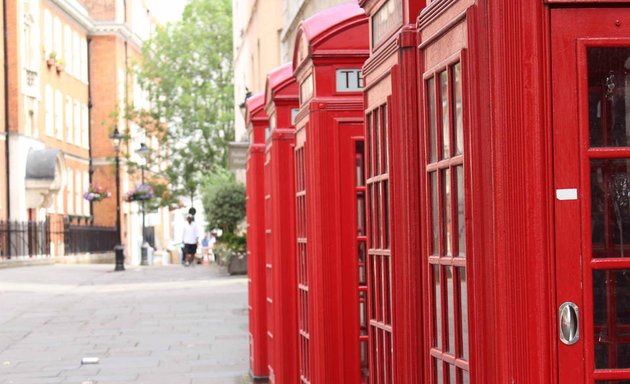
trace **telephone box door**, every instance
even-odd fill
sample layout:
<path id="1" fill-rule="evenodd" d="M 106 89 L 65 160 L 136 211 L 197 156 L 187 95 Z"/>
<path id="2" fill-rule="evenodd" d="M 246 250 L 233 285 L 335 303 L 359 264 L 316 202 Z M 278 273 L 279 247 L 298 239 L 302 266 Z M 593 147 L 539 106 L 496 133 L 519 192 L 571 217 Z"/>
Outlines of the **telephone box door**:
<path id="1" fill-rule="evenodd" d="M 555 223 L 556 317 L 555 329 L 558 354 L 558 382 L 562 384 L 630 384 L 630 8 L 605 8 L 555 9 L 551 11 L 551 37 Z"/>

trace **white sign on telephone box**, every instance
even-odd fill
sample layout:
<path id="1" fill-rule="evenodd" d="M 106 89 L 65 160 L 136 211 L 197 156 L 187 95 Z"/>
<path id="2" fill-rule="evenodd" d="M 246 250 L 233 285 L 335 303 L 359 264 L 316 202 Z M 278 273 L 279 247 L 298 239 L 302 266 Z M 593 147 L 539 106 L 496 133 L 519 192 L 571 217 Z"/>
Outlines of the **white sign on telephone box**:
<path id="1" fill-rule="evenodd" d="M 336 69 L 336 92 L 359 92 L 363 90 L 364 84 L 363 77 L 361 69 Z"/>

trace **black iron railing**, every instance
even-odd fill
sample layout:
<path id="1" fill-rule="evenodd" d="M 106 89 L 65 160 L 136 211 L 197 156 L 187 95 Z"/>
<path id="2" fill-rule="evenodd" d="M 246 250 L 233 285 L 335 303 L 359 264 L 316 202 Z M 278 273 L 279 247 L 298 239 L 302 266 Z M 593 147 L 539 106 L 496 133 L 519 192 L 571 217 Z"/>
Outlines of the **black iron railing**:
<path id="1" fill-rule="evenodd" d="M 116 227 L 106 227 L 90 225 L 73 224 L 66 221 L 64 223 L 64 254 L 92 253 L 112 251 L 118 243 Z"/>
<path id="2" fill-rule="evenodd" d="M 14 221 L 0 221 L 0 258 L 5 259 L 42 256 L 46 257 L 50 255 L 50 223 L 47 219 L 46 221 L 30 221 L 26 222 Z"/>

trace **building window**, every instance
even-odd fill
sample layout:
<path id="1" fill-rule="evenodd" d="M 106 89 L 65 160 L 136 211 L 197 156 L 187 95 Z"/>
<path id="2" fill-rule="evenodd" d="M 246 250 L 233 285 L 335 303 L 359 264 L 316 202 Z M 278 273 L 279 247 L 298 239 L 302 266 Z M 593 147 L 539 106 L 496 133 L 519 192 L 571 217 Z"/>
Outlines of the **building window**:
<path id="1" fill-rule="evenodd" d="M 47 8 L 44 11 L 44 48 L 46 59 L 47 59 L 49 54 L 53 51 L 53 38 L 54 34 L 53 29 L 53 24 L 51 12 Z"/>
<path id="2" fill-rule="evenodd" d="M 464 135 L 462 82 L 461 62 L 456 62 L 429 74 L 425 84 L 427 107 L 427 154 L 426 169 L 428 226 L 428 246 L 429 284 L 431 292 L 431 302 L 428 321 L 431 325 L 431 383 L 470 383 L 469 372 L 468 301 L 467 255 L 466 238 Z"/>
<path id="3" fill-rule="evenodd" d="M 82 122 L 81 126 L 82 128 L 82 144 L 84 148 L 89 148 L 89 122 L 88 109 L 86 104 L 83 104 L 81 108 Z"/>
<path id="4" fill-rule="evenodd" d="M 57 59 L 60 59 L 63 53 L 63 38 L 62 36 L 63 32 L 61 22 L 59 17 L 54 17 L 53 25 L 54 35 L 54 46 L 53 50 L 57 56 Z"/>
<path id="5" fill-rule="evenodd" d="M 73 142 L 73 107 L 71 98 L 68 96 L 66 96 L 66 107 L 65 111 L 66 131 L 66 140 L 69 144 Z"/>
<path id="6" fill-rule="evenodd" d="M 80 74 L 81 80 L 83 80 L 86 84 L 88 81 L 88 68 L 87 39 L 83 37 L 80 40 L 80 53 L 79 51 L 80 59 L 80 64 L 81 76 Z"/>
<path id="7" fill-rule="evenodd" d="M 83 188 L 80 193 L 86 192 L 89 187 L 89 175 L 88 171 L 84 171 L 83 174 Z M 82 199 L 83 203 L 83 214 L 87 216 L 91 216 L 90 208 L 90 204 L 88 200 L 84 199 Z"/>
<path id="8" fill-rule="evenodd" d="M 73 108 L 74 116 L 73 122 L 74 130 L 74 144 L 78 146 L 82 146 L 82 141 L 83 127 L 81 123 L 81 111 L 80 104 L 78 100 L 74 100 Z"/>
<path id="9" fill-rule="evenodd" d="M 63 50 L 62 58 L 65 63 L 65 69 L 69 74 L 73 74 L 72 61 L 72 34 L 70 26 L 64 24 L 64 52 Z"/>
<path id="10" fill-rule="evenodd" d="M 70 169 L 67 172 L 67 186 L 66 193 L 67 191 L 66 204 L 67 204 L 66 211 L 67 214 L 74 214 L 74 205 L 73 207 L 74 199 L 74 171 Z"/>
<path id="11" fill-rule="evenodd" d="M 81 75 L 81 71 L 80 64 L 81 66 L 80 48 L 80 39 L 79 34 L 75 31 L 73 31 L 72 36 L 73 41 L 72 42 L 72 55 L 71 59 L 72 63 L 72 74 L 79 80 Z"/>
<path id="12" fill-rule="evenodd" d="M 79 215 L 83 214 L 82 192 L 85 187 L 82 184 L 82 172 L 76 170 L 75 175 L 75 188 L 74 192 L 75 206 L 75 213 Z"/>
<path id="13" fill-rule="evenodd" d="M 59 90 L 55 90 L 55 101 L 54 105 L 55 111 L 55 131 L 57 139 L 63 140 L 63 95 Z"/>
<path id="14" fill-rule="evenodd" d="M 366 115 L 366 143 L 368 152 L 367 171 L 367 193 L 369 212 L 368 247 L 369 299 L 369 336 L 372 341 L 370 352 L 370 370 L 372 374 L 371 381 L 375 383 L 393 383 L 392 307 L 391 303 L 392 289 L 390 235 L 389 163 L 389 152 L 388 147 L 389 123 L 388 104 L 383 104 Z"/>
<path id="15" fill-rule="evenodd" d="M 53 91 L 51 86 L 47 84 L 45 87 L 44 101 L 45 103 L 45 128 L 47 136 L 54 136 L 55 132 L 54 122 L 54 100 Z"/>

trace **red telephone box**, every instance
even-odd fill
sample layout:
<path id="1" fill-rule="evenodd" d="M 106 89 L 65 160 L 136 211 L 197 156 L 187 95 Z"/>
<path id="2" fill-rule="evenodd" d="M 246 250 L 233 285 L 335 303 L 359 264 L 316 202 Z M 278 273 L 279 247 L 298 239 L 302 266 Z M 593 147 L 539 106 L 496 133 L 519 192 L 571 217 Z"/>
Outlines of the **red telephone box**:
<path id="1" fill-rule="evenodd" d="M 249 322 L 250 366 L 252 378 L 261 379 L 268 377 L 267 323 L 266 304 L 265 238 L 264 174 L 265 148 L 265 131 L 269 125 L 269 120 L 264 109 L 264 93 L 259 93 L 247 99 L 246 106 L 246 121 L 248 129 L 250 145 L 246 168 L 246 196 L 247 230 L 248 274 L 249 310 Z"/>
<path id="2" fill-rule="evenodd" d="M 300 108 L 296 122 L 296 183 L 300 378 L 302 383 L 358 383 L 367 381 L 367 361 L 365 352 L 361 357 L 361 350 L 366 351 L 366 317 L 360 315 L 366 295 L 363 279 L 359 275 L 359 265 L 365 265 L 364 181 L 362 168 L 364 127 L 361 68 L 368 54 L 368 23 L 363 10 L 356 4 L 345 4 L 321 12 L 302 22 L 298 30 L 294 52 L 293 69 L 299 86 Z"/>
<path id="3" fill-rule="evenodd" d="M 266 112 L 269 117 L 269 132 L 267 136 L 265 168 L 266 188 L 265 194 L 267 227 L 266 228 L 268 300 L 269 378 L 272 383 L 299 383 L 298 362 L 297 289 L 297 280 L 295 212 L 295 189 L 294 148 L 295 138 L 294 119 L 298 110 L 298 88 L 293 74 L 292 65 L 288 63 L 270 72 L 267 77 L 265 97 Z"/>
<path id="4" fill-rule="evenodd" d="M 421 296 L 423 288 L 415 282 L 414 271 L 421 271 L 422 264 L 417 252 L 422 243 L 419 236 L 411 235 L 409 228 L 418 228 L 420 224 L 420 202 L 417 195 L 419 187 L 419 146 L 409 144 L 418 142 L 417 74 L 416 17 L 426 1 L 396 0 L 361 0 L 360 4 L 369 16 L 371 56 L 364 65 L 365 91 L 367 182 L 370 225 L 368 240 L 369 275 L 377 277 L 370 280 L 369 313 L 371 383 L 413 382 L 419 379 L 418 372 L 423 370 L 422 355 L 417 352 L 422 349 L 423 339 Z"/>
<path id="5" fill-rule="evenodd" d="M 407 149 L 391 140 L 391 153 L 402 152 L 412 155 L 418 145 L 420 226 L 406 229 L 422 240 L 416 253 L 421 265 L 404 284 L 420 284 L 424 289 L 419 303 L 422 310 L 423 340 L 419 353 L 423 362 L 416 377 L 427 383 L 624 383 L 630 381 L 630 340 L 626 337 L 630 328 L 630 264 L 624 239 L 630 224 L 630 191 L 630 123 L 627 118 L 630 95 L 630 9 L 625 2 L 555 0 L 523 1 L 499 0 L 429 1 L 417 18 L 419 141 L 407 142 Z M 396 169 L 391 169 L 392 188 L 396 187 Z M 399 382 L 419 382 L 409 376 Z M 405 116 L 400 110 L 392 122 Z"/>

